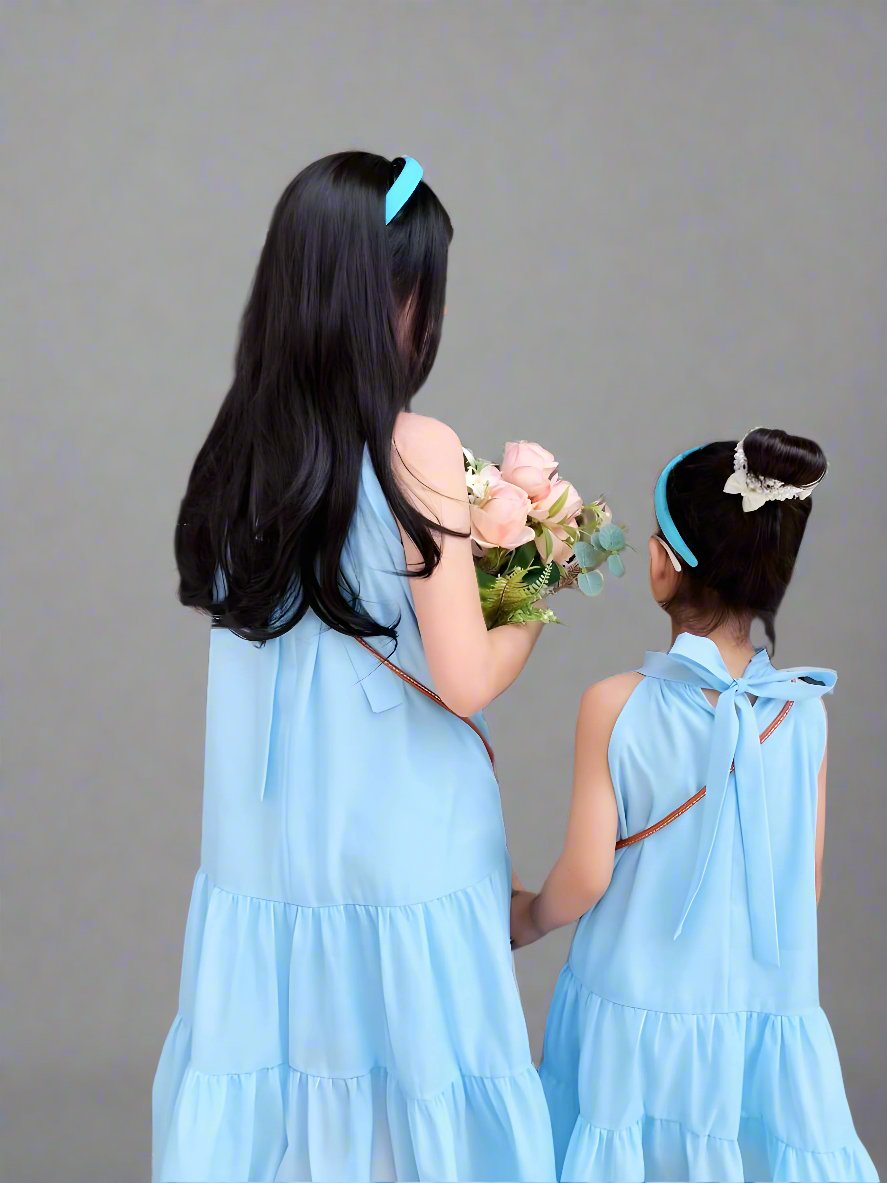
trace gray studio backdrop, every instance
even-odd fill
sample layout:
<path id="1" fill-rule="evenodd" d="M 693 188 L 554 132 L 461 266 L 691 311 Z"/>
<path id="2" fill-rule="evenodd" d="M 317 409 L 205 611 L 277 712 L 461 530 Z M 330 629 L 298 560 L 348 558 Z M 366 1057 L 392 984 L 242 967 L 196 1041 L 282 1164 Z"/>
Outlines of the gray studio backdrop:
<path id="1" fill-rule="evenodd" d="M 835 665 L 841 679 L 832 703 L 828 838 L 821 918 L 822 996 L 834 1027 L 857 1125 L 883 1171 L 887 1163 L 883 1075 L 885 650 L 883 626 L 887 135 L 887 5 L 880 3 L 621 2 L 583 3 L 70 3 L 4 4 L 5 249 L 4 650 L 6 674 L 4 916 L 7 1177 L 12 1181 L 145 1180 L 148 1170 L 150 1079 L 176 1000 L 184 918 L 198 857 L 207 627 L 176 604 L 171 530 L 190 464 L 228 383 L 236 326 L 272 206 L 287 180 L 311 158 L 350 146 L 416 155 L 455 221 L 447 326 L 438 363 L 417 408 L 448 420 L 482 455 L 519 436 L 545 441 L 586 495 L 608 493 L 639 549 L 599 601 L 566 600 L 519 684 L 490 710 L 514 863 L 529 884 L 538 884 L 558 851 L 567 807 L 575 705 L 587 682 L 637 663 L 645 647 L 666 641 L 666 621 L 648 599 L 643 551 L 656 469 L 680 447 L 770 423 L 819 438 L 832 463 L 779 625 L 778 659 Z M 516 958 L 534 1049 L 539 1050 L 547 1002 L 568 942 L 562 933 Z"/>

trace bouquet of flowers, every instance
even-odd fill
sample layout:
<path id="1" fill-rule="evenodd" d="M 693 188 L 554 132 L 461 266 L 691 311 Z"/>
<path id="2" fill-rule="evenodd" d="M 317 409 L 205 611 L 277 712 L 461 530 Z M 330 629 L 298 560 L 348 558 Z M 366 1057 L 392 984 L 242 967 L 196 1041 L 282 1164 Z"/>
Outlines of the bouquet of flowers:
<path id="1" fill-rule="evenodd" d="M 575 585 L 585 596 L 597 596 L 604 587 L 603 566 L 616 578 L 625 574 L 622 554 L 626 544 L 624 529 L 612 521 L 612 513 L 603 498 L 586 504 L 571 483 L 558 475 L 558 463 L 551 453 L 532 441 L 507 442 L 500 465 L 476 457 L 466 449 L 464 455 L 470 507 L 471 533 L 479 591 L 487 629 L 503 624 L 533 621 L 558 622 L 554 612 L 541 601 L 559 589 Z"/>

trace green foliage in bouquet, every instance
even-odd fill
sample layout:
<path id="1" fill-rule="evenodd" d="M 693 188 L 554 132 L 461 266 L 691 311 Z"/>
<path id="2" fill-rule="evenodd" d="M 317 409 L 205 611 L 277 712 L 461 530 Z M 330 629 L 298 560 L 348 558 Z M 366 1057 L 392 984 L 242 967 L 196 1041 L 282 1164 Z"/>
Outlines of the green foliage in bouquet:
<path id="1" fill-rule="evenodd" d="M 575 539 L 573 556 L 564 564 L 542 560 L 535 542 L 527 543 L 513 551 L 489 548 L 476 561 L 476 573 L 485 623 L 488 629 L 507 623 L 534 622 L 559 623 L 557 615 L 540 601 L 555 592 L 575 585 L 587 597 L 596 597 L 604 588 L 604 576 L 599 568 L 605 567 L 614 578 L 621 578 L 626 570 L 621 552 L 627 547 L 624 528 L 605 519 L 606 509 L 602 500 L 584 506 Z"/>
<path id="2" fill-rule="evenodd" d="M 604 577 L 600 569 L 605 563 L 609 572 L 614 578 L 621 578 L 626 571 L 621 552 L 625 550 L 627 544 L 623 528 L 613 522 L 604 522 L 576 542 L 571 566 L 575 572 L 577 585 L 580 591 L 587 596 L 596 596 L 603 590 Z"/>
<path id="3" fill-rule="evenodd" d="M 525 525 L 531 528 L 533 538 L 513 549 L 488 545 L 482 536 L 475 539 L 475 570 L 485 622 L 488 629 L 507 623 L 543 622 L 558 623 L 557 615 L 542 602 L 559 589 L 575 586 L 589 598 L 599 595 L 604 585 L 603 567 L 615 578 L 621 578 L 625 570 L 621 553 L 627 545 L 623 528 L 613 522 L 604 498 L 579 506 L 574 487 L 554 476 L 563 491 L 553 503 L 539 502 L 528 514 Z M 484 511 L 502 485 L 498 467 L 465 450 L 465 464 L 474 531 L 474 513 Z M 535 444 L 522 443 L 535 452 L 553 462 L 553 457 Z M 563 555 L 569 547 L 569 559 L 556 561 L 553 554 Z"/>
<path id="4" fill-rule="evenodd" d="M 556 564 L 549 562 L 539 571 L 535 565 L 523 566 L 516 563 L 499 574 L 491 574 L 478 566 L 476 572 L 483 614 L 487 629 L 506 623 L 525 623 L 531 621 L 558 622 L 554 612 L 538 603 L 555 572 Z M 527 544 L 535 552 L 535 548 Z"/>

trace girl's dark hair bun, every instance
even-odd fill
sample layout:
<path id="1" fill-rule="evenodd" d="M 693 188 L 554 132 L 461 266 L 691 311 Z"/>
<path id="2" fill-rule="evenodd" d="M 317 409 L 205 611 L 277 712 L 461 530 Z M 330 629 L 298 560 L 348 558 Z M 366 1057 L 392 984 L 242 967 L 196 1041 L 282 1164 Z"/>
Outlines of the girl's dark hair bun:
<path id="1" fill-rule="evenodd" d="M 669 509 L 677 528 L 698 561 L 697 567 L 684 566 L 676 591 L 665 606 L 680 627 L 709 632 L 727 619 L 761 619 L 771 644 L 775 644 L 774 618 L 790 581 L 812 505 L 812 497 L 769 500 L 752 511 L 743 510 L 743 498 L 724 491 L 724 486 L 734 471 L 737 440 L 714 442 L 689 453 L 669 474 L 666 491 Z M 758 427 L 744 436 L 743 447 L 749 475 L 801 488 L 813 485 L 824 476 L 828 463 L 818 443 L 777 429 Z"/>
<path id="2" fill-rule="evenodd" d="M 816 483 L 824 477 L 827 467 L 826 457 L 820 446 L 812 440 L 790 434 L 780 429 L 759 427 L 748 433 L 743 445 L 750 473 L 760 477 L 777 479 L 784 484 L 802 487 Z"/>

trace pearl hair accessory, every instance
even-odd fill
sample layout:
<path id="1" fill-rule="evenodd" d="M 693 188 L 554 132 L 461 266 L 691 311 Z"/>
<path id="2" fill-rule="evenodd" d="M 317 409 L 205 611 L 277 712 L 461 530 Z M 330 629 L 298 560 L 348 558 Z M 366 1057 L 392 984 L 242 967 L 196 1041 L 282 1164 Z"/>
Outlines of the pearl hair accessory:
<path id="1" fill-rule="evenodd" d="M 750 472 L 744 449 L 745 438 L 751 433 L 747 433 L 737 444 L 734 455 L 734 471 L 725 484 L 723 491 L 729 494 L 741 495 L 743 512 L 754 512 L 767 502 L 795 499 L 803 500 L 809 497 L 823 478 L 804 486 L 794 486 L 783 482 L 775 478 L 761 476 Z"/>

